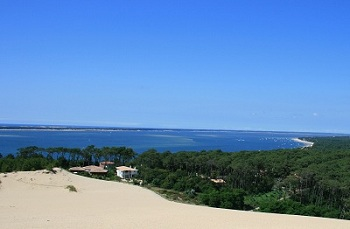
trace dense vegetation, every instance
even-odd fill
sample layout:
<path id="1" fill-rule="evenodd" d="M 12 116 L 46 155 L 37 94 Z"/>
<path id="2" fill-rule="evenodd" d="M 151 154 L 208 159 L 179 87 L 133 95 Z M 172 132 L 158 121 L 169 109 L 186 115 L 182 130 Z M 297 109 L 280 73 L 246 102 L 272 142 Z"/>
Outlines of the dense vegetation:
<path id="1" fill-rule="evenodd" d="M 10 154 L 5 157 L 0 156 L 0 172 L 23 171 L 37 170 L 40 169 L 56 167 L 61 167 L 66 169 L 75 166 L 98 165 L 102 161 L 111 161 L 115 162 L 116 166 L 122 165 L 130 161 L 137 155 L 131 148 L 121 147 L 106 147 L 98 148 L 93 145 L 90 145 L 83 149 L 77 148 L 54 147 L 46 148 L 42 148 L 35 146 L 31 146 L 19 149 L 16 155 Z"/>
<path id="2" fill-rule="evenodd" d="M 48 166 L 60 166 L 65 167 L 98 163 L 101 159 L 114 161 L 118 164 L 131 164 L 139 169 L 139 179 L 143 179 L 143 185 L 155 188 L 162 193 L 170 193 L 192 202 L 222 208 L 252 210 L 270 212 L 350 219 L 350 137 L 335 137 L 333 138 L 312 138 L 306 139 L 315 143 L 311 148 L 266 151 L 228 153 L 220 151 L 182 152 L 173 153 L 169 152 L 160 153 L 155 150 L 149 150 L 136 156 L 133 150 L 125 147 L 105 147 L 100 149 L 90 146 L 84 149 L 67 149 L 57 148 L 41 149 L 37 147 L 28 147 L 19 150 L 17 156 L 9 155 L 0 159 L 0 172 L 6 172 L 17 170 L 30 170 L 44 168 Z"/>

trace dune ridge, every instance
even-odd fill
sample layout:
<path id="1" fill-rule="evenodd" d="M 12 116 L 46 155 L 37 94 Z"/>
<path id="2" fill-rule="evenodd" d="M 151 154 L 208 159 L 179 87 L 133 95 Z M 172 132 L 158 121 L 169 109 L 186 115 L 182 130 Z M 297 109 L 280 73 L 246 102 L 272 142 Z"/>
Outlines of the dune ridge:
<path id="1" fill-rule="evenodd" d="M 0 222 L 1 228 L 130 228 L 257 228 L 261 229 L 282 228 L 334 228 L 341 229 L 350 228 L 350 221 L 333 219 L 250 212 L 220 209 L 177 203 L 166 200 L 151 191 L 141 187 L 117 182 L 110 182 L 79 176 L 59 169 L 56 174 L 43 171 L 4 173 L 0 173 Z M 65 186 L 72 185 L 77 188 L 77 192 L 70 192 Z"/>

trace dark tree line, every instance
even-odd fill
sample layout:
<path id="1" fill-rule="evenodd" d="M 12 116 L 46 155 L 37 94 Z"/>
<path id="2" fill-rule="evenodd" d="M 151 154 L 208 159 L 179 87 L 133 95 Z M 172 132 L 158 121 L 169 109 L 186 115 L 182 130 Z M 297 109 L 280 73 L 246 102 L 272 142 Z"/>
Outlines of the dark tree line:
<path id="1" fill-rule="evenodd" d="M 102 161 L 110 161 L 114 162 L 116 166 L 125 164 L 133 159 L 136 155 L 133 149 L 125 147 L 106 147 L 98 148 L 93 145 L 91 145 L 81 149 L 77 148 L 55 147 L 43 148 L 35 146 L 24 147 L 19 149 L 16 155 L 10 154 L 0 159 L 0 172 L 23 171 L 42 169 L 48 167 L 61 166 L 59 167 L 67 168 L 75 166 L 97 165 Z"/>

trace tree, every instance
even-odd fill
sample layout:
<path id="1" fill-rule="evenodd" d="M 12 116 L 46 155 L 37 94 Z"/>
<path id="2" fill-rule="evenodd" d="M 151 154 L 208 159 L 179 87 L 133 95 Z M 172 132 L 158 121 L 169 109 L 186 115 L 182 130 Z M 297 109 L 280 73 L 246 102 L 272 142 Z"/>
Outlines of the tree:
<path id="1" fill-rule="evenodd" d="M 71 158 L 70 163 L 71 166 L 75 166 L 78 165 L 78 161 L 81 154 L 81 149 L 79 148 L 71 148 L 70 150 L 70 154 Z"/>
<path id="2" fill-rule="evenodd" d="M 140 166 L 140 167 L 144 167 L 152 169 L 159 168 L 163 169 L 161 157 L 161 154 L 154 149 L 151 149 L 139 155 L 134 162 L 134 164 L 136 164 Z"/>
<path id="3" fill-rule="evenodd" d="M 131 148 L 124 148 L 124 150 L 122 152 L 121 156 L 122 160 L 122 164 L 126 164 L 124 163 L 128 162 L 134 158 L 135 158 L 136 154 L 134 150 Z"/>
<path id="4" fill-rule="evenodd" d="M 48 155 L 47 156 L 48 159 L 53 159 L 53 155 L 55 152 L 55 148 L 51 147 L 47 148 L 46 147 L 46 151 Z"/>
<path id="5" fill-rule="evenodd" d="M 109 147 L 102 147 L 101 151 L 100 152 L 101 157 L 105 160 L 103 161 L 110 161 L 111 155 L 112 155 L 111 150 L 111 148 Z"/>
<path id="6" fill-rule="evenodd" d="M 38 156 L 38 151 L 40 150 L 39 147 L 35 146 L 27 146 L 29 147 L 20 148 L 18 154 L 19 157 L 23 158 L 27 158 L 35 156 Z"/>
<path id="7" fill-rule="evenodd" d="M 92 163 L 92 156 L 95 152 L 95 147 L 94 145 L 90 145 L 88 146 L 84 149 L 82 150 L 83 162 L 84 165 L 91 165 Z"/>

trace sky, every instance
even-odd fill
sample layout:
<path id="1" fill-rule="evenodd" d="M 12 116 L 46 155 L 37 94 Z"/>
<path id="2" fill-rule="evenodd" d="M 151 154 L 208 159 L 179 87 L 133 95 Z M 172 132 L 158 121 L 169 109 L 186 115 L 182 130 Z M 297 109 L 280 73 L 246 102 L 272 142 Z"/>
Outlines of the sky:
<path id="1" fill-rule="evenodd" d="M 344 0 L 329 1 L 323 0 L 252 0 L 242 1 L 230 0 L 214 1 L 198 0 L 168 1 L 108 0 L 102 1 L 78 0 L 0 0 L 0 124 L 34 124 L 102 126 L 144 128 L 179 128 L 296 131 L 350 133 L 350 1 Z"/>

